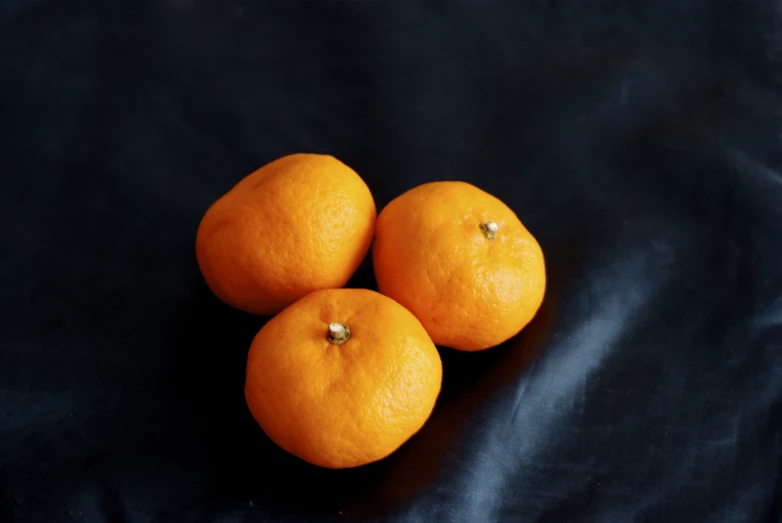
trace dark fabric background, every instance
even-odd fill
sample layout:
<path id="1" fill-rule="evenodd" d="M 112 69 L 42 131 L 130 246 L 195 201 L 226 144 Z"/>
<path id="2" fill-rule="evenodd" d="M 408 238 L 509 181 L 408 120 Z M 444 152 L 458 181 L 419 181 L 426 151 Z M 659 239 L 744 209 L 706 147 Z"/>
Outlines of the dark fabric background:
<path id="1" fill-rule="evenodd" d="M 470 1 L 0 0 L 0 522 L 291 522 L 300 521 L 461 522 L 778 522 L 782 516 L 782 402 L 782 9 L 773 1 L 586 0 Z M 423 431 L 387 460 L 359 469 L 335 472 L 312 468 L 274 447 L 251 419 L 243 400 L 244 364 L 249 341 L 265 320 L 229 309 L 208 293 L 194 262 L 194 233 L 204 209 L 240 178 L 269 160 L 294 151 L 331 152 L 356 169 L 370 184 L 379 208 L 406 189 L 427 180 L 465 179 L 505 199 L 538 238 L 547 256 L 549 289 L 538 318 L 514 341 L 484 353 L 464 354 L 442 349 L 446 381 L 435 412 Z M 371 270 L 365 264 L 350 285 L 373 286 Z"/>

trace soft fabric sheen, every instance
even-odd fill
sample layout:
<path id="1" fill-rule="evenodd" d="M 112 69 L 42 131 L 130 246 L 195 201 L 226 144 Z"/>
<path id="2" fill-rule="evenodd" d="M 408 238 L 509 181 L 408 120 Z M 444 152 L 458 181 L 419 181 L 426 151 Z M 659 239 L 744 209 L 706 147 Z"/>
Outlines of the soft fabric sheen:
<path id="1" fill-rule="evenodd" d="M 773 523 L 782 519 L 782 39 L 782 12 L 775 1 L 588 0 L 462 1 L 0 0 L 0 522 L 422 522 Z M 242 397 L 247 349 L 264 320 L 229 308 L 211 295 L 198 271 L 194 251 L 195 229 L 208 206 L 240 179 L 275 157 L 301 151 L 333 154 L 360 173 L 372 190 L 379 209 L 406 189 L 431 180 L 462 179 L 504 199 L 539 241 L 546 256 L 548 283 L 543 308 L 522 334 L 500 347 L 474 354 L 442 349 L 444 384 L 432 417 L 421 432 L 388 459 L 356 470 L 330 471 L 308 465 L 275 447 L 253 420 Z M 365 263 L 349 285 L 373 288 L 371 264 Z"/>

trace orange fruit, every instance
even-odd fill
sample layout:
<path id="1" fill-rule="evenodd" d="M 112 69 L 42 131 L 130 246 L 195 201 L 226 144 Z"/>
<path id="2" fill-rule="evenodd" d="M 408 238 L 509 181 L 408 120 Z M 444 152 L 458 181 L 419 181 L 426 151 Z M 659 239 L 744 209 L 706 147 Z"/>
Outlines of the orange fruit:
<path id="1" fill-rule="evenodd" d="M 285 156 L 263 166 L 243 179 L 211 205 L 200 222 L 196 236 L 196 256 L 201 273 L 212 292 L 225 303 L 253 314 L 272 315 L 312 291 L 344 286 L 357 269 L 370 248 L 376 217 L 376 208 L 369 188 L 355 171 L 333 156 L 302 153 Z"/>
<path id="2" fill-rule="evenodd" d="M 466 351 L 483 350 L 497 345 L 516 335 L 536 314 L 543 300 L 546 284 L 544 257 L 540 245 L 511 209 L 498 198 L 466 182 L 442 181 L 423 184 L 407 191 L 390 202 L 378 215 L 372 258 L 379 291 L 400 303 L 418 317 L 436 344 Z"/>
<path id="3" fill-rule="evenodd" d="M 350 468 L 377 461 L 391 454 L 421 429 L 433 410 L 442 383 L 442 365 L 437 349 L 418 319 L 395 301 L 374 291 L 353 288 L 316 291 L 292 304 L 270 320 L 255 336 L 249 352 L 246 373 L 245 396 L 250 412 L 266 434 L 284 450 L 312 464 L 328 468 Z"/>

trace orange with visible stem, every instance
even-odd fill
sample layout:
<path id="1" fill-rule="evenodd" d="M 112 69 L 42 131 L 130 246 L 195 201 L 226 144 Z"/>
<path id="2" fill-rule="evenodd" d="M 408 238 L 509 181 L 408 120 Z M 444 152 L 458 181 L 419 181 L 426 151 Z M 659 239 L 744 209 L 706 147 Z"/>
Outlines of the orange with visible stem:
<path id="1" fill-rule="evenodd" d="M 535 316 L 542 303 L 546 286 L 546 272 L 543 252 L 537 241 L 508 206 L 498 198 L 466 182 L 443 181 L 427 183 L 413 188 L 391 201 L 378 216 L 372 256 L 375 274 L 380 291 L 402 304 L 418 317 L 436 344 L 464 351 L 479 351 L 498 345 L 520 332 Z"/>
<path id="2" fill-rule="evenodd" d="M 249 351 L 246 373 L 245 396 L 250 411 L 265 433 L 284 450 L 312 464 L 332 469 L 356 467 L 383 459 L 395 451 L 423 427 L 433 409 L 442 384 L 442 365 L 437 349 L 418 319 L 392 299 L 367 289 L 332 289 L 313 292 L 292 304 L 270 320 L 256 335 Z"/>

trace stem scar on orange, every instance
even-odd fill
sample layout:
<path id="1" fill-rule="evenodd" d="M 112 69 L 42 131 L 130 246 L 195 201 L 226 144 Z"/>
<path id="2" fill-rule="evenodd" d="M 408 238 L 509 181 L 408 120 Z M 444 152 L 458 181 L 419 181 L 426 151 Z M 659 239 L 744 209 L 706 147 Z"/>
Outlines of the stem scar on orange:
<path id="1" fill-rule="evenodd" d="M 389 203 L 378 216 L 372 258 L 379 290 L 407 308 L 419 318 L 436 344 L 466 351 L 482 350 L 498 345 L 520 332 L 534 317 L 543 301 L 546 284 L 544 257 L 540 245 L 511 209 L 498 198 L 466 182 L 442 181 L 428 183 L 412 188 Z"/>
<path id="2" fill-rule="evenodd" d="M 200 270 L 208 286 L 216 296 L 229 305 L 255 314 L 272 315 L 312 291 L 345 286 L 369 251 L 376 221 L 376 208 L 369 188 L 355 171 L 332 156 L 306 153 L 285 156 L 263 166 L 240 181 L 209 208 L 200 222 L 196 236 L 196 255 Z"/>
<path id="3" fill-rule="evenodd" d="M 350 468 L 377 461 L 391 454 L 422 428 L 432 411 L 441 388 L 442 366 L 438 351 L 418 319 L 392 299 L 367 289 L 332 289 L 317 291 L 302 298 L 275 316 L 258 332 L 251 345 L 247 361 L 245 395 L 250 412 L 266 434 L 284 450 L 310 463 L 327 468 Z"/>

